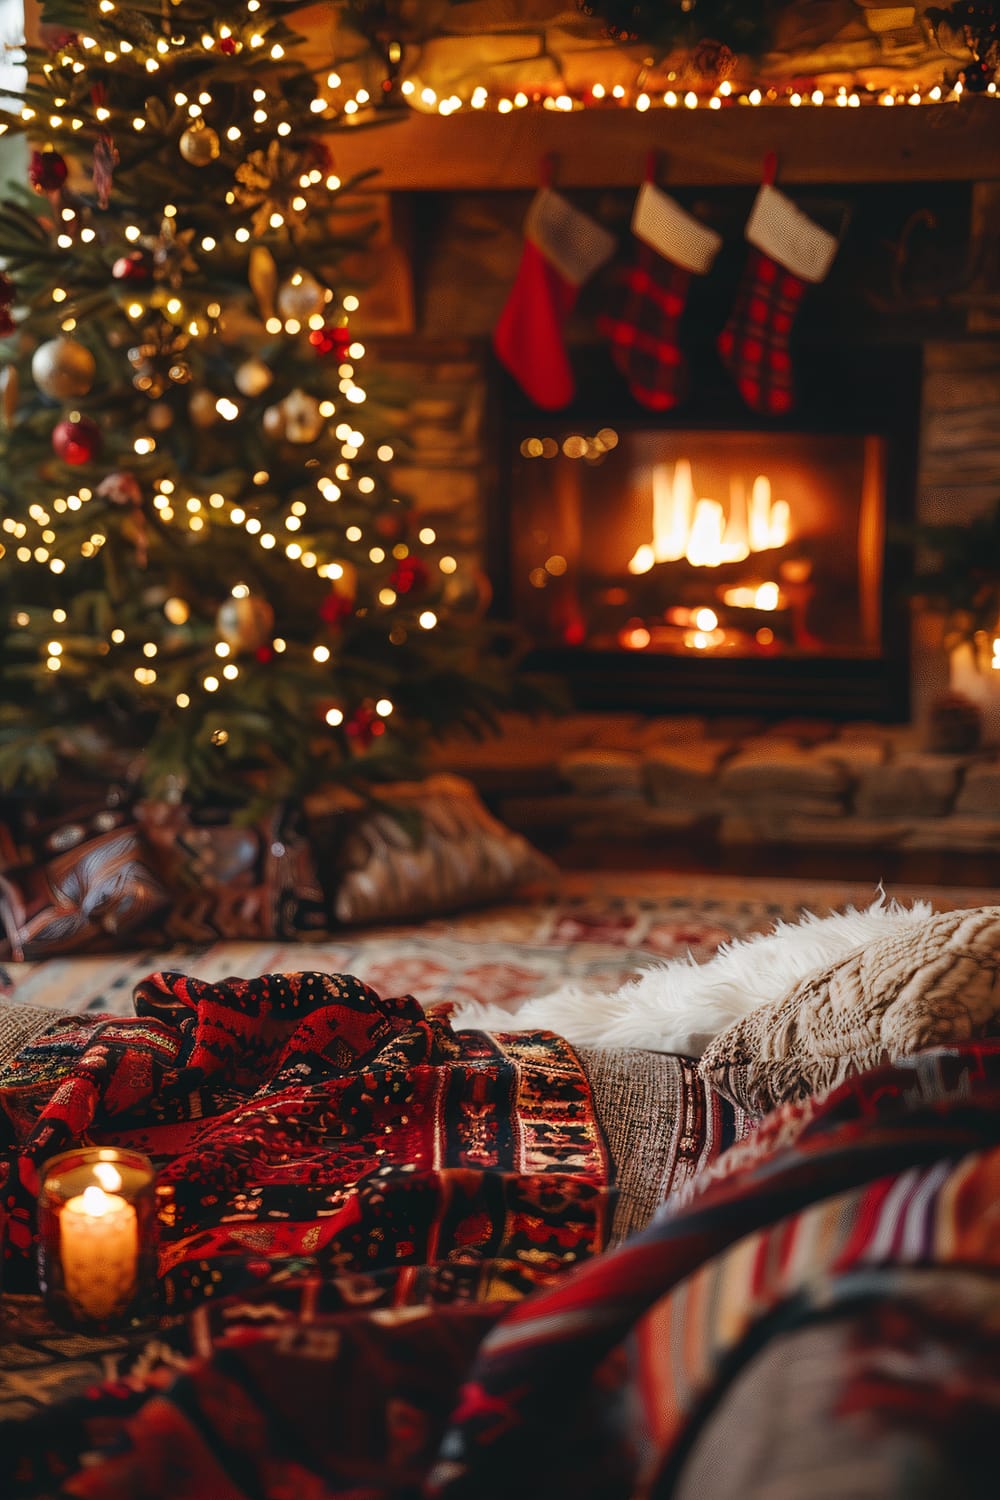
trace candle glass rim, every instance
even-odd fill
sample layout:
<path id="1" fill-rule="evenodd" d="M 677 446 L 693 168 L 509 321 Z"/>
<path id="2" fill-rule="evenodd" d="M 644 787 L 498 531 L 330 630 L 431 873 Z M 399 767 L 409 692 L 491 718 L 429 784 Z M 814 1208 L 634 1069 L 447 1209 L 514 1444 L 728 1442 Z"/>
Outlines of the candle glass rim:
<path id="1" fill-rule="evenodd" d="M 111 1146 L 79 1146 L 66 1149 L 46 1159 L 42 1165 L 41 1174 L 42 1179 L 41 1186 L 43 1190 L 49 1177 L 65 1170 L 65 1164 L 84 1155 L 95 1162 L 101 1161 L 116 1162 L 149 1172 L 151 1181 L 156 1175 L 151 1159 L 143 1153 L 131 1148 Z"/>

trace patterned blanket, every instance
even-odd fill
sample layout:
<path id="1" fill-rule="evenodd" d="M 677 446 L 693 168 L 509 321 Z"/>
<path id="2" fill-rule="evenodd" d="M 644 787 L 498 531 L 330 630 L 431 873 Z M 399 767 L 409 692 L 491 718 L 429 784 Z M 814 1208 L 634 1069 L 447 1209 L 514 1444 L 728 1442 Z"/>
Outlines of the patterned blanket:
<path id="1" fill-rule="evenodd" d="M 210 984 L 161 974 L 141 988 L 136 1020 L 72 1019 L 25 1051 L 0 1080 L 11 1278 L 30 1284 L 30 1201 L 42 1159 L 76 1139 L 123 1142 L 154 1154 L 174 1201 L 163 1230 L 162 1280 L 170 1316 L 146 1345 L 145 1367 L 0 1430 L 12 1497 L 68 1495 L 123 1500 L 266 1500 L 440 1496 L 581 1495 L 587 1500 L 670 1494 L 706 1410 L 771 1318 L 812 1318 L 861 1298 L 903 1306 L 904 1278 L 956 1267 L 996 1273 L 1000 1246 L 989 1226 L 1000 1192 L 1000 1042 L 937 1051 L 850 1081 L 823 1103 L 785 1107 L 711 1166 L 644 1231 L 603 1256 L 611 1208 L 607 1153 L 585 1076 L 573 1052 L 556 1037 L 460 1034 L 410 1000 L 384 1000 L 356 980 L 318 974 Z M 939 1404 L 925 1383 L 943 1380 L 932 1359 L 924 1385 L 899 1399 L 901 1363 L 869 1361 L 844 1389 L 845 1404 L 877 1389 L 882 1421 L 906 1420 L 984 1451 L 1000 1407 L 997 1385 L 949 1383 L 950 1405 Z M 974 1342 L 977 1371 L 998 1367 L 1000 1308 L 994 1295 L 952 1311 L 959 1355 Z M 898 1319 L 900 1340 L 926 1334 L 927 1317 Z"/>

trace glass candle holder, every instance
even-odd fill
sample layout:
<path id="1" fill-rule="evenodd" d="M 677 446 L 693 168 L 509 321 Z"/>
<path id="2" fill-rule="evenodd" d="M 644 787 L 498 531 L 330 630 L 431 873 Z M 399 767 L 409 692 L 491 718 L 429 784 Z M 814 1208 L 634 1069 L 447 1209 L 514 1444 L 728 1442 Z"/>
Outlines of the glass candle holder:
<path id="1" fill-rule="evenodd" d="M 38 1201 L 38 1278 L 50 1315 L 64 1326 L 105 1332 L 149 1313 L 156 1284 L 157 1254 L 157 1210 L 154 1168 L 142 1153 L 113 1147 L 69 1149 L 47 1161 Z"/>

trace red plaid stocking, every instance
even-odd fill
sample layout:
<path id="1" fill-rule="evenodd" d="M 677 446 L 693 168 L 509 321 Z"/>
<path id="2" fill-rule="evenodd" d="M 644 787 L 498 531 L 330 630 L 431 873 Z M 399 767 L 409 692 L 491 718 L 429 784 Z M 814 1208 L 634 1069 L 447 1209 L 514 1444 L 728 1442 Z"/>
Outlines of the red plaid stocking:
<path id="1" fill-rule="evenodd" d="M 515 282 L 494 332 L 495 353 L 531 400 L 542 409 L 557 410 L 569 404 L 574 394 L 573 377 L 563 339 L 563 327 L 583 282 L 610 258 L 615 246 L 614 236 L 553 189 L 542 188 L 531 203 L 525 224 L 526 242 Z"/>
<path id="2" fill-rule="evenodd" d="M 811 220 L 775 187 L 765 184 L 760 188 L 744 233 L 751 249 L 730 317 L 716 342 L 721 357 L 735 379 L 743 399 L 752 410 L 763 415 L 780 415 L 791 410 L 794 399 L 790 337 L 797 311 L 809 284 L 823 281 L 839 246 L 836 238 Z"/>
<path id="3" fill-rule="evenodd" d="M 720 244 L 719 236 L 692 216 L 651 182 L 646 182 L 638 193 L 632 219 L 632 231 L 637 242 L 634 258 L 621 275 L 617 303 L 598 319 L 598 327 L 611 341 L 613 361 L 625 377 L 635 400 L 652 410 L 667 411 L 683 398 L 686 386 L 686 363 L 679 342 L 679 326 L 693 275 L 704 275 L 709 271 Z"/>

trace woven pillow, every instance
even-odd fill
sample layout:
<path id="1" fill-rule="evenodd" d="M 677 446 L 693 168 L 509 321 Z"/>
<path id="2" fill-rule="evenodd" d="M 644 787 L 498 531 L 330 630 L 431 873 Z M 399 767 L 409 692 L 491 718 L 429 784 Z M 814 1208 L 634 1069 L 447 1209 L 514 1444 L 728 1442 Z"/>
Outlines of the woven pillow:
<path id="1" fill-rule="evenodd" d="M 759 1116 L 779 1103 L 833 1088 L 851 1074 L 933 1045 L 1000 1033 L 1000 905 L 939 913 L 923 924 L 893 931 L 802 979 L 775 1002 L 760 1006 L 714 1038 L 699 1063 L 703 1077 L 740 1107 Z"/>
<path id="2" fill-rule="evenodd" d="M 552 876 L 554 866 L 522 837 L 491 816 L 471 784 L 459 776 L 441 773 L 420 782 L 394 784 L 380 788 L 379 794 L 387 809 L 342 815 L 333 822 L 340 832 L 328 840 L 329 854 L 321 863 L 321 874 L 331 893 L 332 912 L 338 922 L 347 925 L 423 917 L 494 901 L 537 879 Z"/>
<path id="3" fill-rule="evenodd" d="M 323 936 L 327 925 L 322 891 L 319 886 L 308 842 L 299 828 L 297 815 L 290 809 L 274 808 L 252 823 L 244 823 L 225 810 L 198 810 L 153 799 L 138 803 L 135 809 L 153 868 L 169 894 L 169 905 L 161 917 L 160 930 L 168 941 L 194 943 L 228 940 L 295 939 Z"/>
<path id="4" fill-rule="evenodd" d="M 5 869 L 0 876 L 0 958 L 35 961 L 66 953 L 103 951 L 124 945 L 168 905 L 168 894 L 152 870 L 137 826 L 128 823 L 88 836 L 88 827 L 66 824 L 62 852 L 35 864 Z"/>

